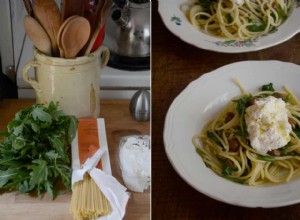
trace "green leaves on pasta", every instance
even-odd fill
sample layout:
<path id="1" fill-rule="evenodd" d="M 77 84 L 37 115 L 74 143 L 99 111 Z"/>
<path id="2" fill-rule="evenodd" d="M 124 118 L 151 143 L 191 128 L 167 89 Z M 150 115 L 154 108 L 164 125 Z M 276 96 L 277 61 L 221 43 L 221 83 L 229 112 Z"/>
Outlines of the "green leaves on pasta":
<path id="1" fill-rule="evenodd" d="M 249 25 L 247 28 L 249 31 L 254 32 L 263 32 L 266 28 L 267 27 L 267 23 L 256 23 L 258 24 Z"/>
<path id="2" fill-rule="evenodd" d="M 222 164 L 222 175 L 227 176 L 231 175 L 234 170 L 235 172 L 235 169 L 231 167 L 226 166 Z"/>
<path id="3" fill-rule="evenodd" d="M 241 98 L 237 100 L 232 100 L 237 103 L 236 108 L 236 113 L 237 111 L 240 117 L 240 124 L 238 128 L 237 126 L 237 134 L 242 137 L 247 138 L 248 136 L 247 128 L 246 126 L 245 119 L 244 114 L 245 116 L 245 111 L 248 106 L 248 104 L 249 100 L 253 97 L 250 95 L 246 95 Z"/>
<path id="4" fill-rule="evenodd" d="M 273 86 L 273 83 L 269 83 L 269 84 L 262 85 L 261 91 L 270 91 L 274 92 L 275 90 Z"/>
<path id="5" fill-rule="evenodd" d="M 283 21 L 287 19 L 288 16 L 284 11 L 280 4 L 278 4 L 277 8 L 278 6 L 278 10 L 277 11 L 279 19 L 283 20 Z"/>
<path id="6" fill-rule="evenodd" d="M 247 108 L 249 100 L 253 97 L 249 95 L 246 95 L 241 98 L 237 100 L 232 100 L 237 103 L 236 110 L 238 112 L 239 116 L 241 116 L 245 113 L 245 109 Z"/>
<path id="7" fill-rule="evenodd" d="M 244 180 L 239 178 L 236 178 L 231 176 L 234 171 L 237 171 L 237 168 L 235 167 L 228 166 L 224 163 L 222 163 L 222 167 L 220 168 L 222 168 L 221 173 L 222 171 L 222 176 L 227 179 L 234 182 L 242 184 L 243 182 L 244 184 Z"/>
<path id="8" fill-rule="evenodd" d="M 275 157 L 273 156 L 263 155 L 259 155 L 258 154 L 257 159 L 269 162 L 273 162 L 275 159 Z"/>
<path id="9" fill-rule="evenodd" d="M 221 143 L 216 135 L 218 135 L 220 139 L 221 133 L 221 131 L 216 131 L 216 134 L 212 133 L 214 132 L 207 131 L 207 136 L 218 145 L 221 146 L 223 145 Z"/>
<path id="10" fill-rule="evenodd" d="M 200 5 L 204 8 L 207 9 L 210 7 L 210 6 L 212 2 L 212 0 L 197 0 L 199 1 L 195 4 Z"/>

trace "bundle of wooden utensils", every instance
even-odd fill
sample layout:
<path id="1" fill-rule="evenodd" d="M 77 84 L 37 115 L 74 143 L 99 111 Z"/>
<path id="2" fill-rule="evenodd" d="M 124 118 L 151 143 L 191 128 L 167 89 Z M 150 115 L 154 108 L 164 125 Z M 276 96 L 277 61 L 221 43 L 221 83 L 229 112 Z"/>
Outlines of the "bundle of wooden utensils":
<path id="1" fill-rule="evenodd" d="M 98 48 L 102 43 L 106 20 L 112 6 L 112 0 L 62 0 L 61 11 L 55 1 L 56 0 L 35 0 L 33 5 L 30 0 L 23 0 L 25 6 L 28 13 L 24 18 L 24 24 L 25 32 L 36 48 L 46 55 L 49 56 L 67 58 L 72 58 L 89 54 Z"/>

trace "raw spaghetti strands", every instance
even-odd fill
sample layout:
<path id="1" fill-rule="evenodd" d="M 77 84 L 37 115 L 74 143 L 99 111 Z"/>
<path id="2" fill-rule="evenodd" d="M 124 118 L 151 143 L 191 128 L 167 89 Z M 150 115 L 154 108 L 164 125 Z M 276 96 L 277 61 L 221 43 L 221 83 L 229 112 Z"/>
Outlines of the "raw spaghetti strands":
<path id="1" fill-rule="evenodd" d="M 233 98 L 223 110 L 211 121 L 206 124 L 199 134 L 195 134 L 192 140 L 197 152 L 202 158 L 207 167 L 211 169 L 219 175 L 229 180 L 240 183 L 253 186 L 271 183 L 277 183 L 287 182 L 300 175 L 300 106 L 296 97 L 288 87 L 284 86 L 284 92 L 275 91 L 272 83 L 262 86 L 262 90 L 254 94 L 247 93 L 242 85 L 238 85 L 241 89 L 243 94 Z M 261 127 L 257 131 L 259 141 L 265 140 L 264 150 L 253 146 L 254 139 L 250 139 L 249 126 L 249 115 L 254 105 L 256 106 L 264 100 L 276 100 L 276 105 L 270 109 L 280 109 L 279 103 L 284 103 L 286 116 L 286 124 L 280 121 L 270 121 L 266 124 L 266 118 L 262 119 L 257 122 Z M 263 136 L 273 129 L 275 129 L 287 143 L 278 147 L 274 147 L 280 140 L 275 134 L 263 140 Z M 274 119 L 278 117 L 271 112 L 269 117 Z M 287 138 L 283 134 L 291 128 Z M 241 83 L 235 79 L 236 84 Z M 270 140 L 277 140 L 271 143 Z M 276 122 L 280 124 L 276 127 Z M 248 121 L 246 124 L 246 117 Z"/>
<path id="2" fill-rule="evenodd" d="M 73 217 L 77 220 L 96 219 L 101 216 L 108 215 L 112 210 L 109 202 L 98 187 L 94 181 L 89 175 L 90 174 L 85 174 L 83 180 L 75 183 L 73 187 L 73 192 L 71 202 L 71 212 L 73 213 Z"/>
<path id="3" fill-rule="evenodd" d="M 188 0 L 187 2 L 181 5 L 181 10 L 183 11 L 190 22 L 195 28 L 199 29 L 208 34 L 219 37 L 234 40 L 242 40 L 259 37 L 260 36 L 265 35 L 273 31 L 285 21 L 289 14 L 293 3 L 293 0 L 214 0 Z"/>

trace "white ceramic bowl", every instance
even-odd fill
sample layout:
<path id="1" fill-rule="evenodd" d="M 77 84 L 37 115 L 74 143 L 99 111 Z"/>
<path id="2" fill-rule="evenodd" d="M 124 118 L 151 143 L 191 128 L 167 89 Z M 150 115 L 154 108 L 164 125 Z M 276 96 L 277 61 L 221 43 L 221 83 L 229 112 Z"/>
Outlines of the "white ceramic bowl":
<path id="1" fill-rule="evenodd" d="M 295 35 L 300 31 L 300 24 L 299 20 L 300 14 L 300 2 L 296 0 L 292 10 L 291 14 L 284 23 L 280 26 L 276 32 L 262 37 L 250 40 L 238 41 L 229 40 L 225 40 L 215 37 L 208 35 L 194 28 L 180 9 L 180 5 L 187 0 L 159 0 L 159 5 L 158 10 L 161 17 L 163 21 L 166 26 L 171 32 L 182 40 L 196 47 L 204 49 L 218 52 L 229 53 L 237 53 L 255 51 L 260 50 L 274 46 L 288 40 Z"/>
<path id="2" fill-rule="evenodd" d="M 180 176 L 190 185 L 200 192 L 217 200 L 240 206 L 251 207 L 276 207 L 294 204 L 300 202 L 300 178 L 295 179 L 287 183 L 265 186 L 256 187 L 235 183 L 221 177 L 216 174 L 210 169 L 206 167 L 201 157 L 196 153 L 195 148 L 192 143 L 192 138 L 195 134 L 199 133 L 205 124 L 214 118 L 221 109 L 235 96 L 242 93 L 232 78 L 238 78 L 249 92 L 257 92 L 262 85 L 272 82 L 274 86 L 275 90 L 282 91 L 282 86 L 286 85 L 292 90 L 296 97 L 300 97 L 300 66 L 291 63 L 287 63 L 276 61 L 244 61 L 225 66 L 204 75 L 189 84 L 185 90 L 174 100 L 170 107 L 166 117 L 164 131 L 164 138 L 165 150 L 171 163 Z"/>

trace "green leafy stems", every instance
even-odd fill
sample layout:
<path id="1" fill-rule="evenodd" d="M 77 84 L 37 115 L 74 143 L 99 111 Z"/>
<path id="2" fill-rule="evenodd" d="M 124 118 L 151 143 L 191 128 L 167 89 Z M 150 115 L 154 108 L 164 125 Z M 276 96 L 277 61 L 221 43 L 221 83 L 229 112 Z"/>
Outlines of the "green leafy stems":
<path id="1" fill-rule="evenodd" d="M 2 132 L 0 135 L 4 136 L 4 141 L 0 142 L 0 188 L 7 190 L 18 190 L 23 193 L 32 192 L 40 195 L 47 192 L 52 199 L 60 192 L 56 185 L 62 183 L 67 190 L 70 190 L 71 184 L 70 152 L 67 151 L 71 143 L 76 134 L 77 126 L 78 122 L 76 117 L 65 115 L 63 111 L 58 110 L 58 103 L 51 102 L 47 107 L 40 104 L 36 104 L 28 108 L 24 108 L 16 114 L 14 119 L 7 124 L 8 132 Z"/>

